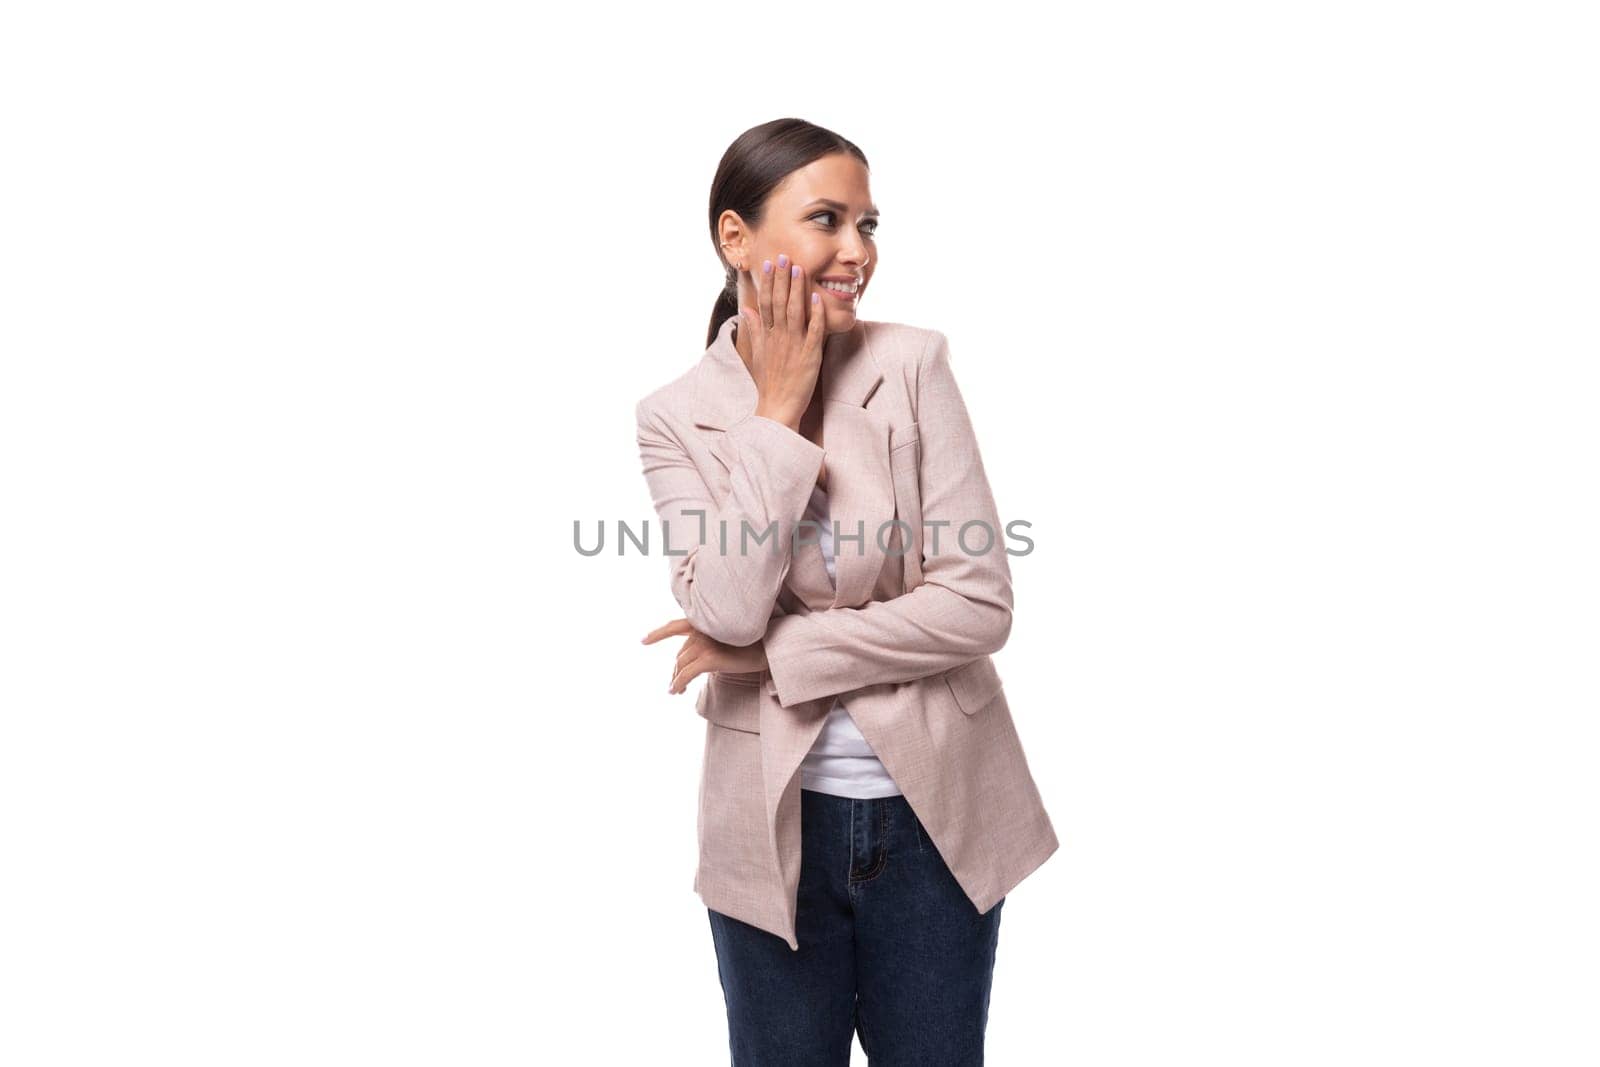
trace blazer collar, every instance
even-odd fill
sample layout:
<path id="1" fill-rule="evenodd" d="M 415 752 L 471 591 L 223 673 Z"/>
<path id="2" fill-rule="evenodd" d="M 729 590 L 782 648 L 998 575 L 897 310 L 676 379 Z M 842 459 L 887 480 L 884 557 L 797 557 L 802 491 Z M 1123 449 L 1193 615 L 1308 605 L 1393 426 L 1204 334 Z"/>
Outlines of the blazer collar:
<path id="1" fill-rule="evenodd" d="M 701 362 L 697 375 L 694 418 L 697 425 L 715 429 L 724 429 L 756 410 L 758 395 L 754 380 L 735 347 L 733 333 L 740 316 L 735 315 L 724 322 Z M 867 340 L 866 322 L 859 319 L 848 333 L 825 337 L 823 362 L 818 384 L 823 399 L 863 407 L 884 377 Z"/>
<path id="2" fill-rule="evenodd" d="M 881 525 L 896 516 L 896 498 L 889 456 L 892 432 L 889 417 L 866 406 L 885 377 L 871 347 L 867 322 L 859 319 L 848 333 L 827 336 L 818 384 L 822 398 L 822 432 L 826 452 L 829 516 L 849 538 L 864 530 L 864 546 L 852 540 L 836 547 L 834 581 L 830 580 L 813 530 L 796 550 L 786 585 L 808 610 L 861 606 L 871 600 L 887 556 L 875 535 Z M 755 383 L 732 341 L 738 315 L 724 322 L 700 364 L 695 385 L 694 420 L 700 426 L 722 431 L 753 412 L 759 399 Z M 719 435 L 709 449 L 726 470 L 733 466 L 725 435 Z"/>

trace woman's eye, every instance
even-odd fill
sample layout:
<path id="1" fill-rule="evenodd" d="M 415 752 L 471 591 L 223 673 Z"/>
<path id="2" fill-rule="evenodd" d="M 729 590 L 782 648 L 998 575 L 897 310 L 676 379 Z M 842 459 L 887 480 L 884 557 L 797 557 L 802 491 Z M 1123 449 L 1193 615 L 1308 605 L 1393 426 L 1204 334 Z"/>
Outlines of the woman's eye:
<path id="1" fill-rule="evenodd" d="M 877 220 L 869 220 L 863 224 L 867 229 L 868 236 L 875 236 L 877 232 L 878 224 Z M 830 219 L 829 226 L 836 224 L 832 220 L 836 213 L 832 211 L 823 211 L 812 216 L 813 219 L 818 219 L 826 216 Z"/>

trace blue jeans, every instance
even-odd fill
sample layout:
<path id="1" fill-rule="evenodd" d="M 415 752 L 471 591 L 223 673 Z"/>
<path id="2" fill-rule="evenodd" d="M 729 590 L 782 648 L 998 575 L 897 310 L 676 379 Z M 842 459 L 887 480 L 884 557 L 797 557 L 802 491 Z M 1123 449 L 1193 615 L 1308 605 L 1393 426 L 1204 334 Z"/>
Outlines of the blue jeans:
<path id="1" fill-rule="evenodd" d="M 873 1067 L 965 1067 L 981 1065 L 1002 901 L 981 915 L 954 878 L 904 797 L 853 799 L 802 789 L 802 857 L 796 929 L 798 952 L 777 936 L 708 908 L 720 979 L 727 1007 L 732 1067 L 849 1067 L 852 1037 L 857 1033 Z"/>

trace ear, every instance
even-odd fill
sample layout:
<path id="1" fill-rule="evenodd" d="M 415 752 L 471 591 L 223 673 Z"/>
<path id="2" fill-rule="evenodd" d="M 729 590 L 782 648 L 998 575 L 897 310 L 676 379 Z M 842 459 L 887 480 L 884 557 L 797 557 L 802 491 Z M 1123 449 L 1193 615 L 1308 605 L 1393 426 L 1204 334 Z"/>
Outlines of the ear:
<path id="1" fill-rule="evenodd" d="M 727 210 L 718 219 L 718 242 L 724 257 L 731 264 L 744 264 L 746 271 L 749 267 L 749 233 L 742 220 L 735 211 Z"/>

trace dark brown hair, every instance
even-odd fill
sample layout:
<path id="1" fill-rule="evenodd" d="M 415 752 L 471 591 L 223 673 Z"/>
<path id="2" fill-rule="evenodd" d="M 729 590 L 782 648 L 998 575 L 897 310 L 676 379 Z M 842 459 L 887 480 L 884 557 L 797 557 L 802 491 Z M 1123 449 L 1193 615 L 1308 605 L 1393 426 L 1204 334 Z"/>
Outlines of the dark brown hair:
<path id="1" fill-rule="evenodd" d="M 846 151 L 868 166 L 866 155 L 853 143 L 835 132 L 798 118 L 780 118 L 751 128 L 734 139 L 723 155 L 712 182 L 709 200 L 709 222 L 713 246 L 725 269 L 725 285 L 718 296 L 710 321 L 705 345 L 710 346 L 724 322 L 738 314 L 737 273 L 720 246 L 718 219 L 726 211 L 735 211 L 749 228 L 759 227 L 763 219 L 767 197 L 789 174 L 827 155 Z"/>

